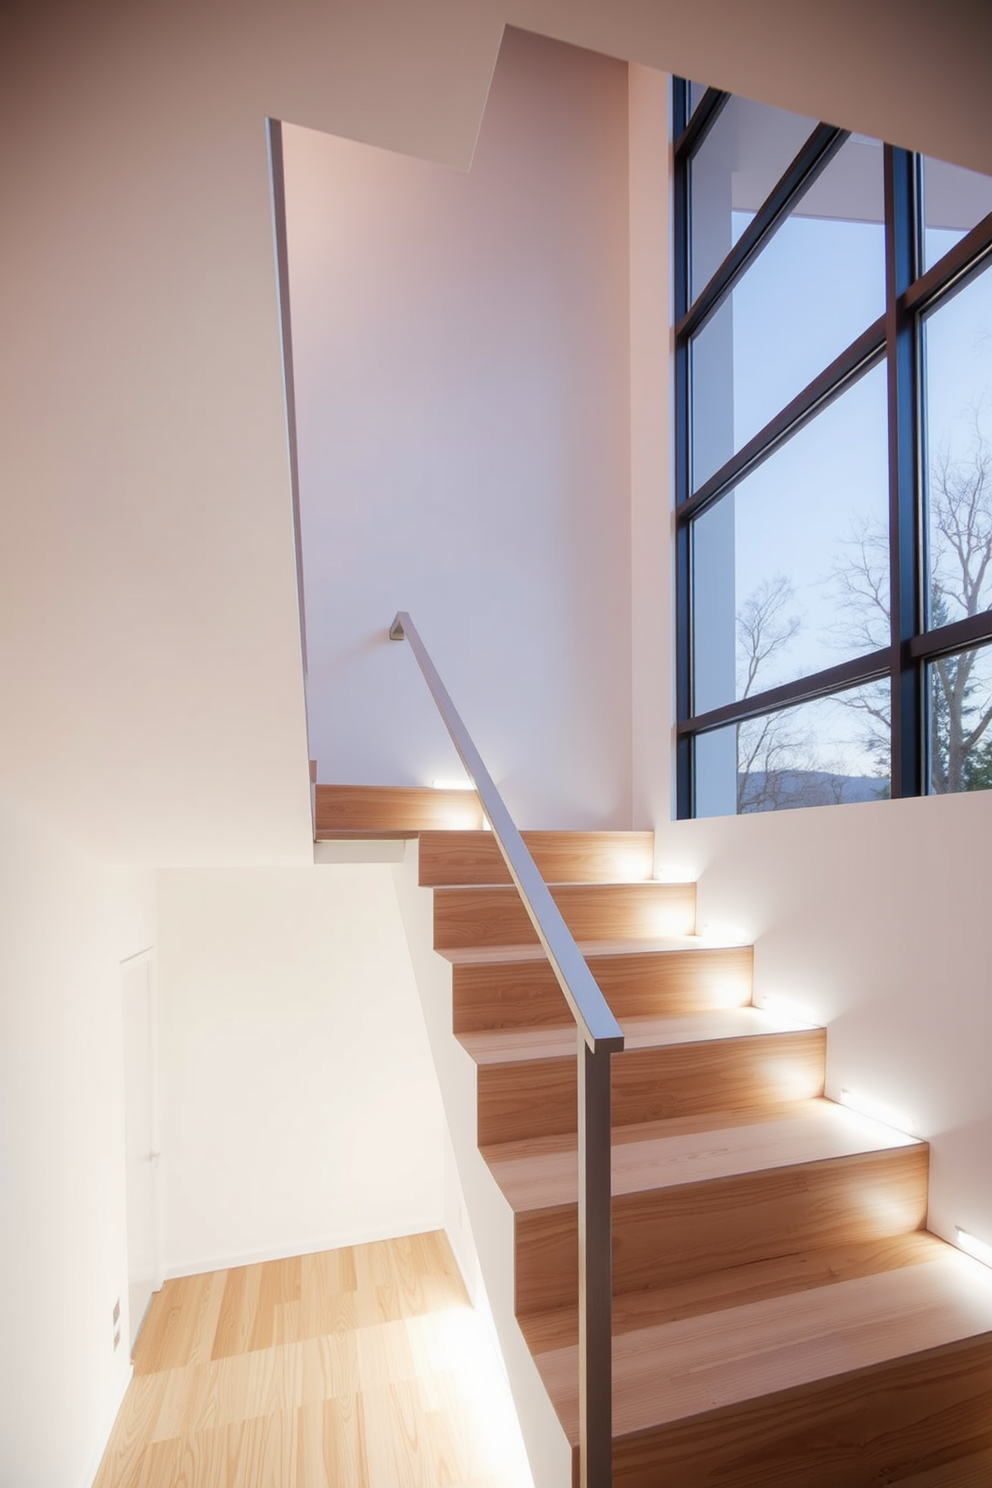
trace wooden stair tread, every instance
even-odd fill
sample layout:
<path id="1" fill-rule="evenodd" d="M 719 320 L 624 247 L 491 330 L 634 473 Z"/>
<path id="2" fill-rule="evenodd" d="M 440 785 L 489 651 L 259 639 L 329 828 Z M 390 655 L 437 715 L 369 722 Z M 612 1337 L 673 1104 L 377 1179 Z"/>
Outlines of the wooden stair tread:
<path id="1" fill-rule="evenodd" d="M 576 943 L 585 959 L 657 956 L 678 952 L 703 953 L 710 951 L 751 950 L 732 938 L 721 941 L 689 934 L 664 935 L 603 939 L 577 938 Z M 546 962 L 546 954 L 537 942 L 518 941 L 499 944 L 436 947 L 437 953 L 455 965 L 500 965 L 510 962 Z"/>
<path id="2" fill-rule="evenodd" d="M 734 1120 L 734 1113 L 715 1113 L 709 1120 L 692 1117 L 618 1128 L 613 1131 L 612 1164 L 614 1196 L 660 1189 L 907 1147 L 926 1147 L 919 1140 L 861 1116 L 823 1098 L 793 1104 L 784 1102 L 763 1112 L 750 1109 Z M 516 1214 L 577 1202 L 577 1149 L 574 1137 L 563 1135 L 487 1146 L 483 1153 L 501 1189 Z"/>
<path id="3" fill-rule="evenodd" d="M 940 1254 L 916 1264 L 623 1333 L 614 1338 L 614 1437 L 620 1437 L 840 1375 L 869 1370 L 885 1361 L 910 1359 L 988 1334 L 992 1353 L 992 1272 L 947 1245 Z M 569 1347 L 536 1354 L 536 1361 L 570 1441 L 578 1440 L 578 1349 Z"/>
<path id="4" fill-rule="evenodd" d="M 599 941 L 690 934 L 695 924 L 695 884 L 646 881 L 622 884 L 587 883 L 552 885 L 550 892 L 564 920 L 577 939 Z M 513 885 L 495 886 L 460 885 L 433 889 L 435 948 L 534 943 L 538 940 L 517 889 Z"/>
<path id="5" fill-rule="evenodd" d="M 899 1488 L 988 1488 L 992 1481 L 992 1448 L 976 1454 L 899 1480 Z"/>
<path id="6" fill-rule="evenodd" d="M 653 873 L 654 836 L 650 831 L 566 831 L 526 830 L 521 835 L 546 882 L 632 882 L 649 880 Z M 460 884 L 509 884 L 511 880 L 499 847 L 490 831 L 427 831 L 420 835 L 419 879 L 420 885 L 433 887 Z"/>
<path id="7" fill-rule="evenodd" d="M 790 1033 L 796 1032 L 794 1027 L 753 1006 L 712 1010 L 695 1015 L 620 1018 L 627 1051 Z M 478 1030 L 459 1035 L 459 1040 L 479 1065 L 514 1063 L 532 1059 L 576 1058 L 576 1036 L 574 1027 L 551 1026 Z"/>
<path id="8" fill-rule="evenodd" d="M 865 1242 L 800 1250 L 786 1255 L 709 1272 L 674 1285 L 616 1294 L 613 1304 L 613 1325 L 615 1336 L 715 1311 L 723 1311 L 742 1305 L 933 1260 L 945 1249 L 944 1243 L 925 1230 L 881 1237 Z M 533 1353 L 578 1346 L 578 1308 L 563 1306 L 525 1316 L 521 1323 Z"/>
<path id="9" fill-rule="evenodd" d="M 448 790 L 429 787 L 367 786 L 316 784 L 315 789 L 315 827 L 318 841 L 353 837 L 410 837 L 431 828 L 477 829 L 482 827 L 482 808 L 475 790 Z"/>

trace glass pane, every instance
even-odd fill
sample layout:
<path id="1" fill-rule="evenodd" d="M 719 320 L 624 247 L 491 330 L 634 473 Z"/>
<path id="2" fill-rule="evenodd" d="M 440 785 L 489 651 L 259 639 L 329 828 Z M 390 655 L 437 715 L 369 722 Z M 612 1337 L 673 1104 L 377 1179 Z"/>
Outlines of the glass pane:
<path id="1" fill-rule="evenodd" d="M 930 560 L 929 629 L 987 610 L 992 604 L 992 268 L 933 310 L 924 322 L 927 474 Z"/>
<path id="2" fill-rule="evenodd" d="M 888 645 L 888 520 L 886 385 L 885 368 L 879 365 L 860 379 L 692 525 L 693 711 L 698 714 Z"/>
<path id="3" fill-rule="evenodd" d="M 938 160 L 925 157 L 923 163 L 924 184 L 924 268 L 928 269 L 985 216 L 992 211 L 992 177 Z"/>
<path id="4" fill-rule="evenodd" d="M 949 793 L 992 788 L 992 645 L 964 651 L 930 664 L 927 669 L 930 705 L 930 793 Z"/>
<path id="5" fill-rule="evenodd" d="M 691 213 L 690 294 L 694 298 L 707 283 L 732 246 L 783 174 L 815 126 L 814 120 L 735 96 L 728 101 L 690 164 Z"/>
<path id="6" fill-rule="evenodd" d="M 694 81 L 690 81 L 688 85 L 689 103 L 689 116 L 692 116 L 706 91 L 708 85 Z"/>
<path id="7" fill-rule="evenodd" d="M 871 801 L 886 798 L 890 792 L 889 683 L 878 682 L 699 736 L 695 743 L 696 816 L 708 816 Z"/>
<path id="8" fill-rule="evenodd" d="M 852 138 L 846 143 L 691 344 L 692 447 L 692 487 L 696 490 L 884 311 L 883 149 L 877 143 Z"/>

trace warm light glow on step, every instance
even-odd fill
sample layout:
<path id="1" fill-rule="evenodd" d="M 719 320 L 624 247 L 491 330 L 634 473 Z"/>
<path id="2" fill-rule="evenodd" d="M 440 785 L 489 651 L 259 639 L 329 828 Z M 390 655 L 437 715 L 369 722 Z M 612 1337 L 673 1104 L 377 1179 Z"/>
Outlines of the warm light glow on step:
<path id="1" fill-rule="evenodd" d="M 988 1267 L 992 1268 L 992 1245 L 977 1238 L 964 1229 L 957 1226 L 956 1230 L 958 1245 L 962 1250 Z"/>
<path id="2" fill-rule="evenodd" d="M 474 787 L 471 781 L 465 777 L 455 779 L 436 779 L 431 781 L 431 787 L 438 790 L 457 791 L 473 791 Z"/>
<path id="3" fill-rule="evenodd" d="M 741 927 L 710 921 L 704 921 L 697 927 L 697 939 L 705 943 L 718 946 L 749 945 L 753 938 L 746 930 Z"/>
<path id="4" fill-rule="evenodd" d="M 841 1103 L 857 1113 L 882 1123 L 904 1133 L 915 1134 L 915 1126 L 911 1118 L 905 1113 L 897 1110 L 869 1095 L 842 1089 L 840 1093 Z"/>
<path id="5" fill-rule="evenodd" d="M 817 1027 L 821 1025 L 813 1011 L 801 1004 L 777 994 L 764 994 L 761 1001 L 761 1009 L 777 1019 L 801 1027 Z"/>

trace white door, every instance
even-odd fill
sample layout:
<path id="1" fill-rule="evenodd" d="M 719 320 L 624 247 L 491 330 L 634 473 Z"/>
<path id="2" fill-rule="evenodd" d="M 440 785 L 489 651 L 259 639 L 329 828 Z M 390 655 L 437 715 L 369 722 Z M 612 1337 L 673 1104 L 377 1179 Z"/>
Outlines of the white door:
<path id="1" fill-rule="evenodd" d="M 147 953 L 121 964 L 124 1047 L 126 1182 L 130 1346 L 132 1350 L 153 1291 L 161 1285 L 158 1233 L 158 1160 L 156 1090 L 157 1021 L 153 954 Z"/>

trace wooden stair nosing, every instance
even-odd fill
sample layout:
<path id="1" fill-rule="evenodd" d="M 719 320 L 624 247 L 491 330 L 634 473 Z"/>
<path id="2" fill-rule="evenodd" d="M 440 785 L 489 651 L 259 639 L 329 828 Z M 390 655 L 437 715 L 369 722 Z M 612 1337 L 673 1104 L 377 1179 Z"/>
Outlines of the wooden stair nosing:
<path id="1" fill-rule="evenodd" d="M 721 1111 L 615 1129 L 612 1143 L 613 1201 L 628 1194 L 740 1176 L 878 1152 L 911 1150 L 927 1156 L 927 1143 L 855 1113 L 825 1097 L 740 1112 Z M 516 1213 L 576 1203 L 577 1163 L 575 1138 L 550 1137 L 494 1145 L 483 1152 L 502 1190 Z"/>
<path id="2" fill-rule="evenodd" d="M 613 1127 L 644 1124 L 731 1107 L 738 1111 L 822 1096 L 825 1058 L 825 1029 L 763 1030 L 704 1036 L 705 1016 L 695 1020 L 651 1020 L 652 1031 L 667 1021 L 676 1022 L 685 1033 L 698 1028 L 700 1037 L 674 1041 L 651 1035 L 631 1036 L 630 1023 L 625 1024 L 626 1048 L 611 1060 Z M 549 1051 L 524 1058 L 519 1039 L 515 1055 L 491 1034 L 462 1035 L 461 1041 L 477 1063 L 478 1140 L 483 1146 L 548 1134 L 577 1131 L 577 1088 L 575 1031 L 554 1028 L 529 1038 L 530 1047 Z"/>
<path id="3" fill-rule="evenodd" d="M 654 1481 L 633 1469 L 668 1467 L 680 1487 L 725 1480 L 741 1488 L 763 1483 L 844 1484 L 883 1482 L 885 1478 L 774 1476 L 777 1471 L 847 1471 L 863 1462 L 875 1470 L 895 1465 L 903 1477 L 926 1463 L 927 1455 L 992 1445 L 992 1422 L 988 1410 L 992 1381 L 992 1281 L 968 1272 L 968 1260 L 944 1245 L 946 1255 L 912 1265 L 627 1333 L 614 1341 L 614 1425 L 618 1483 Z M 577 1439 L 577 1350 L 570 1348 L 539 1352 L 535 1359 L 572 1445 Z M 894 1442 L 907 1446 L 901 1461 L 871 1455 L 891 1451 Z M 700 1444 L 710 1441 L 705 1477 L 699 1470 Z"/>
<path id="4" fill-rule="evenodd" d="M 643 943 L 617 942 L 615 947 L 590 949 L 588 944 L 579 944 L 592 974 L 618 1018 L 688 1015 L 706 1010 L 746 1006 L 751 1000 L 753 948 L 745 946 L 689 946 L 681 939 L 670 944 L 660 943 L 646 949 Z M 453 1028 L 457 1036 L 481 1028 L 540 1025 L 574 1027 L 574 1021 L 553 972 L 539 947 L 500 948 L 514 953 L 503 957 L 497 949 L 475 959 L 460 958 L 456 952 L 447 953 L 453 964 Z"/>
<path id="5" fill-rule="evenodd" d="M 626 882 L 650 880 L 653 872 L 654 833 L 650 832 L 590 831 L 568 832 L 553 831 L 525 831 L 521 834 L 545 882 Z M 420 834 L 419 881 L 423 887 L 466 885 L 509 885 L 511 881 L 508 869 L 491 831 L 431 831 Z"/>
<path id="6" fill-rule="evenodd" d="M 691 933 L 695 915 L 695 886 L 652 882 L 630 884 L 570 884 L 550 886 L 552 897 L 576 941 L 598 941 Z M 434 892 L 434 948 L 445 949 L 537 943 L 537 936 L 517 890 L 511 886 L 435 888 Z"/>
<path id="7" fill-rule="evenodd" d="M 315 789 L 315 825 L 318 833 L 359 834 L 376 837 L 412 834 L 435 828 L 479 828 L 483 824 L 481 807 L 476 792 L 418 787 L 335 785 L 316 784 Z"/>
<path id="8" fill-rule="evenodd" d="M 759 1261 L 733 1265 L 672 1285 L 615 1294 L 613 1305 L 614 1337 L 713 1312 L 722 1312 L 744 1304 L 787 1295 L 933 1260 L 941 1253 L 944 1243 L 923 1229 L 837 1246 L 816 1246 Z M 521 1315 L 520 1324 L 534 1355 L 578 1346 L 578 1306 L 563 1306 Z"/>
<path id="9" fill-rule="evenodd" d="M 901 1148 L 802 1162 L 756 1172 L 621 1194 L 613 1199 L 613 1285 L 616 1294 L 679 1284 L 712 1271 L 769 1259 L 815 1247 L 853 1244 L 921 1228 L 927 1213 L 927 1152 L 918 1148 Z M 515 1296 L 518 1315 L 575 1303 L 578 1286 L 578 1243 L 575 1203 L 515 1213 Z M 874 1191 L 885 1189 L 884 1205 L 878 1204 Z"/>

